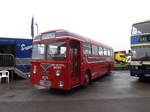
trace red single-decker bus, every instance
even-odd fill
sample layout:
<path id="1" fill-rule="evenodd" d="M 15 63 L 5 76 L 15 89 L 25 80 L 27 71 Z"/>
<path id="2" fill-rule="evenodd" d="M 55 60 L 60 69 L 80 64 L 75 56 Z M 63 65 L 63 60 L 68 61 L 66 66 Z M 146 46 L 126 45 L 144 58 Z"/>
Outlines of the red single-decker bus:
<path id="1" fill-rule="evenodd" d="M 110 47 L 99 42 L 78 35 L 65 30 L 52 30 L 54 31 L 50 31 L 42 33 L 36 36 L 33 40 L 33 45 L 32 56 L 31 65 L 30 82 L 35 85 L 50 88 L 52 88 L 64 90 L 69 90 L 73 88 L 74 87 L 81 85 L 88 85 L 92 80 L 101 76 L 107 73 L 111 72 L 112 69 L 114 64 L 113 57 L 113 49 Z"/>

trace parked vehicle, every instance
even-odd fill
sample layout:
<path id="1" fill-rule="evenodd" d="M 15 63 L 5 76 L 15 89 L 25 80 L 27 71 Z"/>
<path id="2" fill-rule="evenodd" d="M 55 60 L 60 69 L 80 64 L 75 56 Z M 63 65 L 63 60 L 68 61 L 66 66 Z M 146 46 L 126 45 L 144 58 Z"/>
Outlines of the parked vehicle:
<path id="1" fill-rule="evenodd" d="M 74 87 L 81 85 L 87 85 L 91 82 L 90 81 L 103 75 L 107 73 L 111 72 L 112 69 L 114 64 L 113 59 L 113 49 L 110 47 L 106 45 L 96 41 L 78 35 L 65 30 L 53 30 L 55 31 L 50 31 L 42 33 L 36 36 L 33 40 L 33 48 L 31 64 L 31 72 L 30 82 L 35 85 L 51 88 L 66 90 L 69 90 Z"/>
<path id="2" fill-rule="evenodd" d="M 118 52 L 115 52 L 114 55 L 115 62 L 121 64 L 125 64 L 126 62 L 126 54 Z"/>
<path id="3" fill-rule="evenodd" d="M 130 74 L 131 72 L 131 76 L 136 76 L 141 78 L 139 79 L 143 79 L 147 77 L 150 77 L 150 21 L 144 21 L 140 22 L 133 24 L 132 28 L 131 43 L 131 51 L 132 55 L 131 64 L 130 62 L 131 69 Z"/>

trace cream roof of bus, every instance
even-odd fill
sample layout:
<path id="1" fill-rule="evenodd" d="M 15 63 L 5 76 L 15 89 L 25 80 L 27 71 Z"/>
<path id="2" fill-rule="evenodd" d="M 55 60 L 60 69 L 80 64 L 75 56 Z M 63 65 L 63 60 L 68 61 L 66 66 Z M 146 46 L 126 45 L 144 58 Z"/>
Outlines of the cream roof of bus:
<path id="1" fill-rule="evenodd" d="M 81 36 L 77 34 L 71 32 L 63 29 L 59 29 L 55 30 L 47 31 L 40 34 L 43 34 L 53 32 L 66 32 L 71 34 L 74 35 L 69 37 L 74 37 L 76 39 L 80 39 L 79 40 L 88 42 L 92 43 L 96 45 L 100 45 L 100 46 L 112 49 L 113 48 L 109 46 L 97 41 L 91 39 L 87 37 Z M 78 37 L 79 38 L 77 38 L 77 37 Z"/>
<path id="2" fill-rule="evenodd" d="M 133 22 L 133 25 L 142 23 L 146 22 L 150 22 L 150 19 L 146 19 L 144 20 L 135 22 L 134 24 Z"/>

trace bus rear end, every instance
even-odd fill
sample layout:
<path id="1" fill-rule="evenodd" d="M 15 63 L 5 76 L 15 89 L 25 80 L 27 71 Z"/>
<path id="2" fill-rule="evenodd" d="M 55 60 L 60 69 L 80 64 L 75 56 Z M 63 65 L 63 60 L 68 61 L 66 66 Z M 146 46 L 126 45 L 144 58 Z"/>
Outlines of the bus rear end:
<path id="1" fill-rule="evenodd" d="M 70 75 L 69 71 L 70 67 L 68 59 L 70 58 L 67 56 L 68 52 L 67 47 L 68 46 L 66 41 L 65 40 L 61 41 L 56 41 L 54 38 L 54 41 L 44 41 L 34 42 L 33 47 L 32 56 L 31 67 L 31 71 L 30 82 L 35 85 L 44 87 L 49 88 L 53 88 L 57 89 L 68 90 L 71 88 Z"/>

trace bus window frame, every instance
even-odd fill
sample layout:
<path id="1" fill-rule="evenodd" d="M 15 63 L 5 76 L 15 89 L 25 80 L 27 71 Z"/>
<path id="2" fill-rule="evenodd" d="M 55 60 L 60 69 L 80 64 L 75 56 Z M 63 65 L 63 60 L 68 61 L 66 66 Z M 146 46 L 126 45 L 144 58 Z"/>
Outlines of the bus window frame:
<path id="1" fill-rule="evenodd" d="M 88 56 L 92 55 L 92 48 L 90 43 L 88 42 L 83 42 L 79 44 L 83 44 L 81 45 L 82 47 L 82 51 L 83 55 Z M 84 45 L 85 43 L 89 45 L 90 49 L 89 48 L 90 54 L 88 51 L 88 54 L 85 54 L 84 51 Z"/>
<path id="2" fill-rule="evenodd" d="M 92 52 L 91 54 L 94 56 L 99 56 L 99 46 L 95 44 L 91 44 Z M 94 54 L 93 49 L 93 47 L 96 47 L 97 49 L 97 54 Z"/>
<path id="3" fill-rule="evenodd" d="M 45 59 L 43 59 L 47 61 L 51 61 L 53 60 L 49 60 L 47 59 L 47 55 L 48 43 L 51 42 L 60 42 L 65 41 L 66 43 L 67 50 L 66 51 L 66 59 L 62 62 L 65 62 L 69 60 L 69 43 L 70 39 L 66 37 L 64 38 L 54 38 L 49 40 L 45 40 L 35 41 L 34 40 L 33 45 L 38 44 L 45 44 Z M 32 59 L 35 60 L 40 60 L 38 59 Z M 60 60 L 60 62 L 61 62 L 61 61 Z"/>
<path id="4" fill-rule="evenodd" d="M 44 43 L 38 42 L 34 43 L 33 43 L 32 47 L 35 45 L 39 45 L 44 44 L 45 45 L 44 48 L 44 59 L 36 59 L 30 58 L 33 60 L 47 60 L 47 55 L 46 57 L 47 51 L 47 43 L 43 42 Z M 33 52 L 32 51 L 32 53 L 33 53 Z"/>
<path id="5" fill-rule="evenodd" d="M 46 55 L 45 53 L 46 57 L 46 60 L 51 61 L 66 61 L 67 60 L 67 41 L 65 40 L 63 41 L 51 41 L 47 42 L 46 47 L 47 45 L 46 51 Z M 54 42 L 52 43 L 59 42 L 65 42 L 66 44 L 66 56 L 64 57 L 62 57 L 60 58 L 64 58 L 64 60 L 50 60 L 48 57 L 48 51 L 49 47 L 48 49 L 50 43 Z"/>
<path id="6" fill-rule="evenodd" d="M 104 56 L 108 56 L 108 48 L 104 47 L 103 52 L 104 50 Z M 105 53 L 106 53 L 106 54 L 105 55 Z"/>
<path id="7" fill-rule="evenodd" d="M 99 56 L 104 56 L 104 48 L 102 46 L 98 46 L 98 50 Z M 103 53 L 101 55 L 99 52 L 100 51 Z M 101 49 L 102 50 L 100 50 L 100 49 Z"/>

